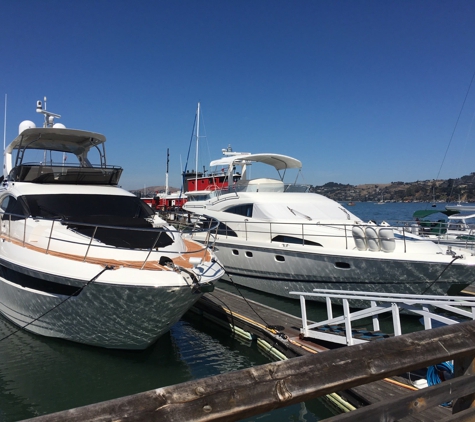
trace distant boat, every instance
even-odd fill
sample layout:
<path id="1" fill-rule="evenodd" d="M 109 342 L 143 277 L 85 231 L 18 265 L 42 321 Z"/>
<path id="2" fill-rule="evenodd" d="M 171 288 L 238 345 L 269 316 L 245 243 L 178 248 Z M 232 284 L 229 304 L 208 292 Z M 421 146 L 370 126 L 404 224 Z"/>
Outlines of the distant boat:
<path id="1" fill-rule="evenodd" d="M 348 205 L 349 206 L 353 206 L 356 204 L 353 202 L 348 202 L 347 206 Z"/>

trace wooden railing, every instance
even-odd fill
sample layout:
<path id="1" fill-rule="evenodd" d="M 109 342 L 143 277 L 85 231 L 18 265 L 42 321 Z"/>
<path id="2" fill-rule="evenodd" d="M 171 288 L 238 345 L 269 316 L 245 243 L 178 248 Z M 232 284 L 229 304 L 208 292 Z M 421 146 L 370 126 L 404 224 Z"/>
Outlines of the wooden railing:
<path id="1" fill-rule="evenodd" d="M 234 421 L 307 400 L 450 360 L 455 360 L 455 378 L 432 387 L 411 393 L 400 399 L 389 400 L 329 419 L 333 421 L 372 421 L 376 420 L 393 421 L 405 416 L 414 414 L 447 401 L 454 400 L 452 420 L 472 420 L 466 418 L 474 414 L 475 379 L 472 373 L 475 350 L 475 321 L 472 321 L 352 346 L 264 365 L 157 389 L 134 395 L 31 419 L 36 422 L 85 421 L 109 421 L 116 420 L 139 421 Z"/>

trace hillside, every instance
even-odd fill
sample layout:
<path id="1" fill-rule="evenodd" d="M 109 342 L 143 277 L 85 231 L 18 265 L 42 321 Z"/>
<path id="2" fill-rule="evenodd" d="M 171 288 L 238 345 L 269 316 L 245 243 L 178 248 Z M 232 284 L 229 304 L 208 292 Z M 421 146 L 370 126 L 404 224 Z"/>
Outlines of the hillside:
<path id="1" fill-rule="evenodd" d="M 392 182 L 388 184 L 371 184 L 353 185 L 330 182 L 320 186 L 316 185 L 311 187 L 312 191 L 326 196 L 337 201 L 380 201 L 411 202 L 415 201 L 422 202 L 475 202 L 475 172 L 457 179 L 437 180 L 434 179 L 430 180 L 410 182 Z M 150 186 L 145 188 L 132 190 L 130 191 L 138 196 L 152 196 L 165 191 L 165 186 Z M 175 192 L 181 189 L 174 187 L 169 187 L 169 192 Z"/>
<path id="2" fill-rule="evenodd" d="M 392 182 L 388 184 L 378 184 L 346 185 L 331 182 L 321 186 L 313 186 L 313 191 L 331 198 L 338 201 L 385 201 L 408 202 L 416 201 L 423 202 L 455 202 L 459 201 L 466 202 L 475 202 L 475 173 L 456 179 L 440 180 L 430 180 L 410 182 Z"/>

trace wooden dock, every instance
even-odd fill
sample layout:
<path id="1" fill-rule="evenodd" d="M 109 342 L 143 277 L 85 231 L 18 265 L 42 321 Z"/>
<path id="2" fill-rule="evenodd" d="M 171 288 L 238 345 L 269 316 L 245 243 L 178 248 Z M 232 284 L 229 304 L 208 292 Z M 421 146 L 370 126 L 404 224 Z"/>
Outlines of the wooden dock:
<path id="1" fill-rule="evenodd" d="M 357 421 L 441 421 L 446 422 L 475 420 L 475 321 L 466 322 L 359 344 L 329 350 L 327 346 L 300 338 L 301 319 L 217 288 L 212 294 L 208 294 L 197 303 L 192 312 L 217 323 L 230 329 L 238 336 L 260 343 L 265 352 L 280 361 L 161 388 L 129 396 L 38 417 L 30 420 L 38 422 L 123 421 L 171 422 L 176 420 L 213 421 L 234 421 L 319 397 L 331 397 L 336 394 L 342 406 L 348 406 L 345 413 L 326 419 L 330 422 Z M 454 378 L 418 391 L 404 378 L 404 374 L 449 360 L 454 360 Z M 448 400 L 454 404 L 452 408 L 439 406 Z"/>
<path id="2" fill-rule="evenodd" d="M 216 288 L 212 294 L 205 295 L 195 306 L 192 310 L 214 321 L 220 321 L 230 328 L 234 325 L 258 338 L 263 339 L 270 345 L 289 358 L 308 355 L 326 351 L 330 348 L 339 346 L 327 343 L 321 344 L 300 338 L 301 319 L 265 305 L 239 296 L 224 290 Z M 417 390 L 405 377 L 398 376 L 362 385 L 337 393 L 356 408 L 403 396 Z M 407 422 L 411 421 L 431 422 L 442 419 L 451 415 L 451 408 L 439 406 L 426 410 L 424 413 L 402 419 Z"/>

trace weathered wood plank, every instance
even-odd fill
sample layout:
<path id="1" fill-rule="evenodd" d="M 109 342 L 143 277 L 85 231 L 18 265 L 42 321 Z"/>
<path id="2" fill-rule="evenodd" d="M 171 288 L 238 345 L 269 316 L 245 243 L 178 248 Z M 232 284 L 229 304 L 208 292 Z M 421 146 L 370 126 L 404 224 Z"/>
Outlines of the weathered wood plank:
<path id="1" fill-rule="evenodd" d="M 424 389 L 409 393 L 401 397 L 388 400 L 341 415 L 326 419 L 327 422 L 364 421 L 383 421 L 388 422 L 400 420 L 406 416 L 416 414 L 447 401 L 451 401 L 461 396 L 472 393 L 475 389 L 475 376 L 466 375 Z"/>
<path id="2" fill-rule="evenodd" d="M 439 420 L 439 422 L 473 422 L 475 419 L 475 406 L 474 408 L 470 408 L 447 417 Z"/>
<path id="3" fill-rule="evenodd" d="M 110 401 L 32 419 L 37 422 L 82 421 L 171 421 L 182 420 L 205 421 L 233 421 L 335 392 L 451 359 L 475 355 L 475 321 L 463 323 L 381 340 L 264 365 L 154 390 Z"/>

